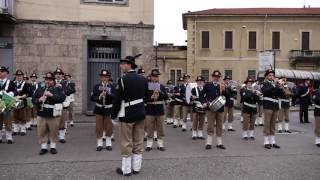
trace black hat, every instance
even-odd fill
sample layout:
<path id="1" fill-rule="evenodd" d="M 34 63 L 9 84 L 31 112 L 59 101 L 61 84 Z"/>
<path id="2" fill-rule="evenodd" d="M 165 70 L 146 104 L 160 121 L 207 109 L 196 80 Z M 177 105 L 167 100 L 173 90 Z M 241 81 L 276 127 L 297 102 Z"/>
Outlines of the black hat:
<path id="1" fill-rule="evenodd" d="M 152 69 L 151 74 L 149 75 L 154 76 L 159 76 L 160 74 L 160 73 L 159 69 Z"/>
<path id="2" fill-rule="evenodd" d="M 142 55 L 143 54 L 139 54 L 135 56 L 126 56 L 125 59 L 121 59 L 120 62 L 125 62 L 131 64 L 133 69 L 136 69 L 137 67 L 136 62 L 135 64 L 135 59 Z"/>
<path id="3" fill-rule="evenodd" d="M 108 70 L 104 69 L 102 69 L 99 75 L 102 76 L 111 76 L 111 74 Z"/>
<path id="4" fill-rule="evenodd" d="M 212 74 L 212 76 L 217 77 L 221 77 L 221 72 L 218 70 L 214 70 Z"/>
<path id="5" fill-rule="evenodd" d="M 34 77 L 37 78 L 39 77 L 35 74 L 37 73 L 32 73 L 34 74 L 31 74 L 30 78 Z"/>
<path id="6" fill-rule="evenodd" d="M 187 74 L 184 74 L 183 77 L 183 79 L 188 78 L 192 77 L 191 76 Z"/>
<path id="7" fill-rule="evenodd" d="M 145 72 L 145 70 L 141 68 L 139 69 L 138 70 L 138 74 L 144 74 Z"/>
<path id="8" fill-rule="evenodd" d="M 225 76 L 223 80 L 231 80 L 233 79 L 229 76 Z"/>
<path id="9" fill-rule="evenodd" d="M 243 82 L 246 84 L 249 82 L 255 82 L 254 78 L 250 77 L 247 77 L 246 81 Z"/>
<path id="10" fill-rule="evenodd" d="M 63 71 L 61 70 L 63 69 L 57 68 L 54 73 L 56 76 L 56 74 L 60 74 L 64 75 Z"/>
<path id="11" fill-rule="evenodd" d="M 113 80 L 110 76 L 109 81 L 109 82 L 113 82 Z"/>
<path id="12" fill-rule="evenodd" d="M 167 81 L 168 86 L 169 84 L 173 84 L 174 83 L 170 80 Z"/>
<path id="13" fill-rule="evenodd" d="M 47 72 L 44 77 L 44 79 L 48 79 L 55 80 L 55 78 L 54 73 L 50 72 Z"/>
<path id="14" fill-rule="evenodd" d="M 27 74 L 24 74 L 23 79 L 29 80 L 29 76 L 28 78 Z"/>
<path id="15" fill-rule="evenodd" d="M 22 75 L 23 77 L 24 73 L 20 70 L 17 70 L 15 74 L 17 76 L 18 75 Z"/>
<path id="16" fill-rule="evenodd" d="M 201 76 L 197 76 L 196 80 L 194 81 L 205 81 L 205 79 Z"/>
<path id="17" fill-rule="evenodd" d="M 270 69 L 266 70 L 266 71 L 264 75 L 264 77 L 268 76 L 268 74 L 273 73 L 274 75 L 275 71 L 271 69 Z"/>
<path id="18" fill-rule="evenodd" d="M 67 73 L 63 75 L 65 76 L 63 77 L 67 77 L 67 76 L 71 78 L 72 77 L 71 74 Z"/>
<path id="19" fill-rule="evenodd" d="M 179 77 L 181 78 L 178 78 L 178 83 L 180 81 L 184 81 L 183 77 Z"/>
<path id="20" fill-rule="evenodd" d="M 8 67 L 2 66 L 0 66 L 0 71 L 7 71 L 5 72 L 9 73 Z"/>

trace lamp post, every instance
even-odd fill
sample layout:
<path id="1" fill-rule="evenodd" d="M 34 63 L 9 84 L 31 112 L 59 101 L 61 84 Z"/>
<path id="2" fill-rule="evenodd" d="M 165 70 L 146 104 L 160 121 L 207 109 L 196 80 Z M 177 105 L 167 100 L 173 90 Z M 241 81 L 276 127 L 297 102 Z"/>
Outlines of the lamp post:
<path id="1" fill-rule="evenodd" d="M 158 54 L 157 56 L 158 52 L 158 45 L 156 41 L 155 50 L 155 66 L 157 69 L 158 65 Z"/>

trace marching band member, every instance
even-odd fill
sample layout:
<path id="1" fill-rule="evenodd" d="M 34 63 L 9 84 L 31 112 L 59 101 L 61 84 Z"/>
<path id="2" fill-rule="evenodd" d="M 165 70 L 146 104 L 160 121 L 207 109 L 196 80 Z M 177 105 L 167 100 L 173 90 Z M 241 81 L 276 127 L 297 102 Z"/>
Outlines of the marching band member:
<path id="1" fill-rule="evenodd" d="M 246 84 L 242 84 L 239 91 L 240 95 L 240 107 L 241 111 L 240 122 L 243 123 L 243 115 L 242 111 L 243 105 L 243 99 L 242 94 L 246 88 Z"/>
<path id="2" fill-rule="evenodd" d="M 155 130 L 157 133 L 157 141 L 158 147 L 156 148 L 161 151 L 165 151 L 163 138 L 164 136 L 164 130 L 163 125 L 165 116 L 164 115 L 164 101 L 168 99 L 168 96 L 166 92 L 165 87 L 161 84 L 159 82 L 159 77 L 160 73 L 158 69 L 153 69 L 150 76 L 152 81 L 148 83 L 148 94 L 146 110 L 146 118 L 147 134 L 147 142 L 146 151 L 150 151 L 152 149 L 154 132 Z"/>
<path id="3" fill-rule="evenodd" d="M 284 93 L 282 97 L 281 96 L 279 100 L 280 106 L 278 118 L 278 133 L 283 133 L 281 132 L 290 133 L 292 132 L 289 129 L 289 114 L 290 102 L 290 98 L 292 95 L 292 94 L 287 84 L 286 83 L 286 78 L 282 77 L 279 82 L 279 86 L 283 89 Z M 284 132 L 283 129 L 282 123 L 285 122 L 284 125 Z"/>
<path id="4" fill-rule="evenodd" d="M 28 90 L 28 94 L 26 99 L 27 103 L 26 108 L 25 106 L 26 112 L 25 110 L 26 116 L 25 116 L 26 118 L 26 130 L 32 130 L 31 125 L 31 112 L 33 107 L 32 100 L 33 91 L 32 90 L 31 83 L 29 83 L 29 78 L 26 73 L 25 75 L 24 73 L 23 81 L 25 82 L 25 86 L 27 86 Z"/>
<path id="5" fill-rule="evenodd" d="M 8 111 L 6 112 L 0 113 L 0 133 L 1 137 L 0 139 L 0 143 L 2 143 L 2 141 L 3 133 L 2 135 L 3 123 L 5 126 L 5 135 L 7 144 L 13 144 L 12 131 L 13 111 Z M 0 66 L 0 92 L 5 92 L 11 95 L 12 97 L 16 92 L 16 86 L 14 82 L 9 80 L 8 77 L 9 72 L 8 68 L 4 67 L 5 66 Z M 2 93 L 0 95 L 1 97 L 2 95 Z"/>
<path id="6" fill-rule="evenodd" d="M 33 96 L 32 102 L 38 107 L 38 123 L 37 121 L 38 129 L 38 136 L 41 147 L 39 154 L 42 155 L 46 154 L 48 151 L 48 139 L 50 142 L 50 154 L 56 154 L 57 152 L 56 145 L 59 126 L 61 117 L 60 119 L 62 108 L 62 104 L 66 97 L 62 89 L 55 86 L 55 78 L 53 73 L 50 72 L 46 73 L 44 78 L 45 80 L 45 87 L 38 87 Z"/>
<path id="7" fill-rule="evenodd" d="M 258 106 L 258 118 L 256 118 L 255 125 L 258 126 L 263 126 L 263 95 L 262 93 L 259 97 Z M 257 81 L 256 82 L 256 86 L 258 87 L 258 91 L 262 92 L 261 91 L 261 82 Z"/>
<path id="8" fill-rule="evenodd" d="M 72 78 L 71 74 L 66 73 L 64 76 L 65 80 L 65 93 L 67 97 L 70 102 L 70 104 L 68 108 L 68 118 L 70 122 L 70 126 L 73 127 L 74 125 L 74 96 L 76 91 L 75 87 L 75 83 L 73 82 L 71 78 Z M 67 125 L 67 122 L 66 123 Z M 67 126 L 66 127 L 67 129 Z"/>
<path id="9" fill-rule="evenodd" d="M 173 128 L 182 127 L 182 122 L 181 124 L 182 116 L 182 109 L 183 101 L 182 88 L 184 80 L 181 76 L 178 80 L 178 85 L 174 87 L 173 100 L 174 98 L 174 124 Z"/>
<path id="10" fill-rule="evenodd" d="M 310 80 L 308 79 L 306 79 L 304 83 L 299 85 L 297 89 L 297 97 L 299 98 L 300 106 L 300 114 L 299 112 L 300 119 L 300 123 L 309 123 L 308 116 L 308 108 L 311 103 L 310 94 L 310 90 L 309 88 L 310 84 Z"/>
<path id="11" fill-rule="evenodd" d="M 253 140 L 255 139 L 254 134 L 254 125 L 256 117 L 257 111 L 257 103 L 259 100 L 259 95 L 260 93 L 253 89 L 252 85 L 254 81 L 252 78 L 248 77 L 246 81 L 245 80 L 246 87 L 243 91 L 241 97 L 242 95 L 243 101 L 243 106 L 242 110 L 243 116 L 243 133 L 242 138 L 246 140 L 249 138 Z"/>
<path id="12" fill-rule="evenodd" d="M 118 115 L 120 123 L 120 146 L 122 158 L 122 168 L 117 168 L 116 172 L 121 175 L 128 176 L 132 174 L 137 174 L 140 172 L 142 163 L 142 156 L 144 148 L 143 144 L 144 134 L 145 105 L 144 100 L 149 95 L 147 94 L 148 84 L 145 78 L 137 74 L 135 70 L 137 66 L 134 60 L 142 54 L 133 57 L 128 55 L 125 59 L 120 60 L 120 67 L 123 73 L 126 73 L 121 77 L 119 78 L 113 103 L 112 115 L 112 119 L 115 119 Z"/>
<path id="13" fill-rule="evenodd" d="M 174 90 L 174 86 L 171 80 L 168 80 L 167 82 L 167 86 L 164 88 L 166 88 L 166 92 L 168 95 L 169 99 L 170 100 L 166 101 L 166 113 L 167 121 L 167 125 L 169 125 L 173 124 L 174 120 L 174 101 L 172 101 L 173 92 Z"/>
<path id="14" fill-rule="evenodd" d="M 191 90 L 189 82 L 190 80 L 190 75 L 186 74 L 184 74 L 183 79 L 184 82 L 182 87 L 181 92 L 183 98 L 182 113 L 182 121 L 183 119 L 182 126 L 182 130 L 183 132 L 186 131 L 187 127 L 187 121 L 188 113 L 191 112 L 191 106 L 189 97 L 187 96 L 188 90 Z"/>
<path id="15" fill-rule="evenodd" d="M 233 118 L 234 102 L 234 98 L 237 94 L 237 90 L 235 88 L 230 85 L 230 81 L 232 80 L 230 76 L 226 76 L 223 80 L 226 87 L 226 91 L 230 91 L 228 92 L 232 95 L 230 97 L 226 97 L 226 102 L 224 112 L 224 120 L 223 129 L 224 129 L 226 121 L 228 121 L 228 125 L 227 130 L 230 131 L 235 131 L 232 125 L 234 117 Z"/>
<path id="16" fill-rule="evenodd" d="M 206 147 L 204 147 L 208 150 L 212 148 L 212 137 L 215 132 L 217 139 L 217 143 L 216 147 L 220 149 L 226 149 L 226 148 L 222 143 L 222 135 L 223 129 L 222 131 L 223 120 L 224 110 L 224 106 L 222 106 L 218 111 L 214 112 L 210 110 L 207 112 L 208 122 L 207 132 L 208 134 L 207 138 Z M 219 80 L 221 76 L 221 75 L 220 71 L 216 70 L 212 72 L 212 82 L 205 84 L 203 91 L 203 95 L 205 98 L 206 102 L 204 106 L 209 107 L 210 102 L 214 101 L 217 98 L 222 95 L 226 96 L 230 96 L 230 94 L 226 94 L 225 87 L 223 84 L 219 84 Z M 214 125 L 216 125 L 216 133 L 214 130 Z"/>
<path id="17" fill-rule="evenodd" d="M 32 73 L 30 77 L 31 83 L 30 81 L 31 86 L 31 90 L 32 96 L 38 88 L 39 87 L 39 83 L 37 82 L 37 78 L 38 78 L 36 74 L 34 72 L 33 75 Z M 35 106 L 34 105 L 31 109 L 31 127 L 37 127 L 37 107 Z"/>
<path id="18" fill-rule="evenodd" d="M 96 129 L 97 147 L 96 151 L 101 151 L 103 148 L 103 132 L 105 132 L 106 138 L 106 149 L 109 151 L 113 150 L 112 149 L 112 142 L 111 138 L 113 131 L 113 126 L 111 118 L 112 102 L 112 101 L 114 94 L 114 89 L 113 85 L 109 83 L 109 79 L 111 75 L 109 71 L 104 69 L 102 69 L 100 75 L 99 73 L 101 82 L 98 84 L 94 86 L 91 98 L 92 101 L 96 102 L 94 112 L 96 115 Z"/>
<path id="19" fill-rule="evenodd" d="M 276 120 L 279 108 L 278 99 L 278 98 L 282 96 L 283 92 L 283 91 L 274 81 L 274 71 L 269 69 L 265 73 L 265 79 L 261 86 L 261 90 L 263 94 L 263 98 L 264 120 L 264 128 L 263 132 L 264 136 L 264 147 L 267 149 L 276 148 L 280 148 L 280 146 L 276 144 L 275 136 L 275 132 Z"/>
<path id="20" fill-rule="evenodd" d="M 205 79 L 201 76 L 196 77 L 197 87 L 194 87 L 191 92 L 192 94 L 191 98 L 193 106 L 192 111 L 193 109 L 192 116 L 192 122 L 193 120 L 192 127 L 192 139 L 204 139 L 203 134 L 203 127 L 205 119 L 206 110 L 203 106 L 203 105 L 205 102 L 205 100 L 202 94 L 203 88 L 205 81 Z"/>
<path id="21" fill-rule="evenodd" d="M 315 124 L 315 131 L 314 129 L 315 135 L 315 143 L 317 147 L 320 147 L 320 88 L 318 88 L 314 93 L 313 98 L 315 106 L 314 110 Z"/>
<path id="22" fill-rule="evenodd" d="M 29 93 L 29 89 L 26 83 L 23 79 L 24 74 L 21 70 L 17 70 L 15 74 L 16 80 L 17 94 L 16 98 L 22 101 L 23 101 L 23 107 L 18 109 L 15 109 L 14 114 L 15 118 L 15 122 L 13 125 L 14 130 L 13 131 L 13 135 L 21 134 L 19 135 L 24 136 L 26 135 L 26 121 L 27 123 L 26 114 L 27 101 L 26 98 L 27 98 Z"/>

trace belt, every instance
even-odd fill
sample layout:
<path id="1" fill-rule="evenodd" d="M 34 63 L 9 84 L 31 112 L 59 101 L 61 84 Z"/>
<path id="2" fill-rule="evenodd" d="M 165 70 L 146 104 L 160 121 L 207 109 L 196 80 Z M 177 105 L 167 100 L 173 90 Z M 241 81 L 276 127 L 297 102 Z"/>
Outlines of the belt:
<path id="1" fill-rule="evenodd" d="M 244 105 L 245 105 L 252 108 L 256 108 L 258 106 L 256 104 L 252 104 L 245 102 L 244 101 Z"/>
<path id="2" fill-rule="evenodd" d="M 280 101 L 285 102 L 290 102 L 290 100 L 286 99 L 279 99 Z"/>
<path id="3" fill-rule="evenodd" d="M 46 104 L 44 104 L 43 107 L 45 108 L 49 108 L 54 109 L 56 107 L 54 105 Z"/>
<path id="4" fill-rule="evenodd" d="M 96 106 L 102 108 L 107 108 L 105 109 L 111 108 L 114 106 L 111 104 L 107 105 L 103 105 L 96 103 Z"/>
<path id="5" fill-rule="evenodd" d="M 138 99 L 133 101 L 127 102 L 125 103 L 125 107 L 127 107 L 135 105 L 143 102 L 143 99 Z"/>
<path id="6" fill-rule="evenodd" d="M 230 98 L 230 100 L 235 101 L 235 99 L 234 98 Z"/>
<path id="7" fill-rule="evenodd" d="M 268 97 L 264 97 L 263 100 L 272 101 L 270 102 L 278 103 L 278 101 L 279 100 Z"/>
<path id="8" fill-rule="evenodd" d="M 156 101 L 154 102 L 147 102 L 147 104 L 158 105 L 164 104 L 163 103 L 163 101 Z"/>
<path id="9" fill-rule="evenodd" d="M 182 102 L 183 102 L 183 100 L 176 98 L 175 97 L 175 101 Z"/>
<path id="10" fill-rule="evenodd" d="M 316 105 L 315 103 L 315 108 L 316 108 L 320 109 L 320 105 Z"/>

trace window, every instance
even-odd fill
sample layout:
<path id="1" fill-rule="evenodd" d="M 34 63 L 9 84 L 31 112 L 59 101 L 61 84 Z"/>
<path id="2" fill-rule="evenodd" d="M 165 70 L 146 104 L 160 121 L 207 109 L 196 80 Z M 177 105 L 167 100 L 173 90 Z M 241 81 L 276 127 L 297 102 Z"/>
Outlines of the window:
<path id="1" fill-rule="evenodd" d="M 202 31 L 201 34 L 201 38 L 202 46 L 200 47 L 205 48 L 209 48 L 209 40 L 210 38 L 209 31 Z"/>
<path id="2" fill-rule="evenodd" d="M 256 50 L 256 32 L 254 31 L 250 31 L 249 34 L 249 50 Z"/>
<path id="3" fill-rule="evenodd" d="M 209 70 L 208 69 L 204 69 L 202 70 L 201 71 L 201 76 L 207 81 L 209 81 Z"/>
<path id="4" fill-rule="evenodd" d="M 180 69 L 171 69 L 170 72 L 170 80 L 176 85 L 177 85 L 178 79 L 179 78 L 182 76 L 182 70 Z"/>
<path id="5" fill-rule="evenodd" d="M 272 49 L 275 50 L 279 50 L 280 48 L 280 32 L 272 32 Z"/>
<path id="6" fill-rule="evenodd" d="M 309 50 L 310 46 L 309 48 L 310 39 L 310 35 L 309 32 L 302 32 L 301 43 L 302 43 L 301 46 L 301 50 Z"/>
<path id="7" fill-rule="evenodd" d="M 256 70 L 248 70 L 248 77 L 256 77 Z"/>
<path id="8" fill-rule="evenodd" d="M 228 69 L 230 70 L 224 70 L 224 74 L 226 78 L 227 75 L 228 77 L 229 75 L 232 80 L 232 70 Z"/>
<path id="9" fill-rule="evenodd" d="M 225 31 L 225 49 L 232 49 L 233 47 L 233 32 L 231 31 Z"/>
<path id="10" fill-rule="evenodd" d="M 83 0 L 84 3 L 95 3 L 110 4 L 127 4 L 128 0 Z"/>

